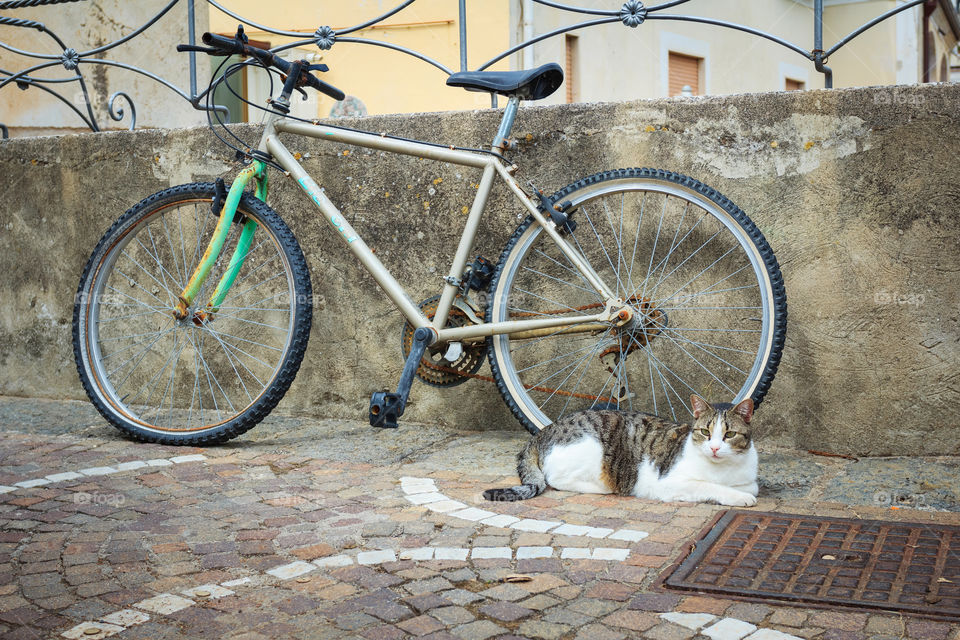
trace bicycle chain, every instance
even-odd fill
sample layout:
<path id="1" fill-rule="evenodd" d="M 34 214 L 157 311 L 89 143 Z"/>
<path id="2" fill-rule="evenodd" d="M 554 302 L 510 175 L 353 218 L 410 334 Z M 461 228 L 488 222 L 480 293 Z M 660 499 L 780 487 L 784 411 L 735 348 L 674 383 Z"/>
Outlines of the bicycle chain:
<path id="1" fill-rule="evenodd" d="M 418 368 L 418 378 L 434 386 L 453 386 L 469 379 L 474 379 L 496 384 L 496 380 L 492 377 L 476 373 L 477 367 L 472 367 L 472 371 L 436 364 L 425 355 Z M 601 402 L 616 402 L 615 398 L 572 392 L 546 387 L 523 384 L 525 389 L 554 395 Z M 510 314 L 511 319 L 568 313 L 572 311 L 581 312 L 604 307 L 605 303 L 597 302 L 570 309 L 555 310 L 538 313 L 526 312 L 514 312 Z M 642 335 L 633 339 L 630 344 L 624 346 L 622 337 L 619 343 L 610 347 L 600 354 L 601 361 L 604 356 L 614 354 L 631 353 L 639 347 L 647 344 L 648 336 Z M 659 322 L 662 312 L 652 309 L 648 297 L 641 300 L 633 298 L 630 302 L 639 303 L 642 312 L 655 324 Z M 443 378 L 443 383 L 420 371 L 425 368 L 445 376 L 453 376 L 453 378 Z M 431 306 L 435 312 L 436 297 L 421 302 L 421 308 L 429 312 Z M 462 312 L 457 314 L 458 320 L 473 324 Z M 465 355 L 468 350 L 476 347 L 465 347 Z M 405 353 L 410 352 L 405 343 Z M 631 343 L 638 340 L 641 345 Z M 428 318 L 433 315 L 428 313 Z M 464 359 L 462 355 L 460 361 Z"/>

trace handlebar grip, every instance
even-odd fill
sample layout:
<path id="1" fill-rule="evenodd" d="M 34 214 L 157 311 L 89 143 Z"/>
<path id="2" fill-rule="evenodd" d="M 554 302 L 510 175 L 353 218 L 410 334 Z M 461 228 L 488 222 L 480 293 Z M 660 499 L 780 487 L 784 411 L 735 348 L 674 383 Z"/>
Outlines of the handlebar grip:
<path id="1" fill-rule="evenodd" d="M 209 53 L 213 53 L 216 51 L 211 47 L 203 47 L 194 45 L 184 44 L 180 44 L 175 48 L 179 52 L 196 52 Z"/>
<path id="2" fill-rule="evenodd" d="M 234 39 L 207 32 L 201 36 L 201 40 L 206 44 L 225 53 L 232 54 L 243 54 L 243 44 Z"/>
<path id="3" fill-rule="evenodd" d="M 311 87 L 338 101 L 344 100 L 346 96 L 343 91 L 324 82 L 308 72 L 306 75 L 306 83 Z"/>

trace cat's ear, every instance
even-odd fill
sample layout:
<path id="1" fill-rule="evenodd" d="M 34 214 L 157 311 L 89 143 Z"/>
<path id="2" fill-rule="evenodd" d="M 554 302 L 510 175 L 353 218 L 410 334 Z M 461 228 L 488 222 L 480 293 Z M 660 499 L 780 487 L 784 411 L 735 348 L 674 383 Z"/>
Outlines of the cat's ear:
<path id="1" fill-rule="evenodd" d="M 704 414 L 712 410 L 712 408 L 708 402 L 699 396 L 695 394 L 691 396 L 691 405 L 693 412 L 694 419 L 698 419 Z"/>
<path id="2" fill-rule="evenodd" d="M 754 410 L 754 402 L 750 397 L 735 406 L 732 411 L 741 417 L 745 423 L 749 424 L 752 418 Z"/>

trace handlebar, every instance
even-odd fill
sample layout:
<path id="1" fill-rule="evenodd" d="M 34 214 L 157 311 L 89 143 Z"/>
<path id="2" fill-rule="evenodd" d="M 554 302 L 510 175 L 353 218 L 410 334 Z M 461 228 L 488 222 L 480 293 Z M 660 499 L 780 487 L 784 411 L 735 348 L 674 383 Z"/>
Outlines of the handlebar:
<path id="1" fill-rule="evenodd" d="M 294 65 L 270 51 L 253 46 L 240 39 L 242 30 L 235 39 L 207 32 L 202 35 L 202 40 L 208 47 L 181 44 L 177 46 L 177 52 L 195 51 L 218 56 L 241 55 L 256 58 L 265 66 L 276 68 L 283 73 L 289 75 Z M 320 80 L 309 71 L 314 70 L 327 71 L 326 65 L 309 65 L 303 63 L 296 66 L 300 77 L 294 82 L 297 87 L 305 85 L 313 88 L 338 101 L 345 98 L 344 92 Z"/>

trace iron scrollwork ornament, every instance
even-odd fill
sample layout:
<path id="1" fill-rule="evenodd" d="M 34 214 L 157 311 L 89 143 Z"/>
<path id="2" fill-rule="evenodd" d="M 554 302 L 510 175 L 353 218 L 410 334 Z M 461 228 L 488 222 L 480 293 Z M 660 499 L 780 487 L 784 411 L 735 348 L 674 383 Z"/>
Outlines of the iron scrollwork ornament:
<path id="1" fill-rule="evenodd" d="M 321 26 L 316 30 L 314 35 L 316 44 L 321 50 L 330 50 L 333 46 L 336 40 L 336 32 L 329 26 Z"/>
<path id="2" fill-rule="evenodd" d="M 647 14 L 647 10 L 643 3 L 637 0 L 628 0 L 621 8 L 619 16 L 622 23 L 631 28 L 635 28 L 644 22 Z"/>

